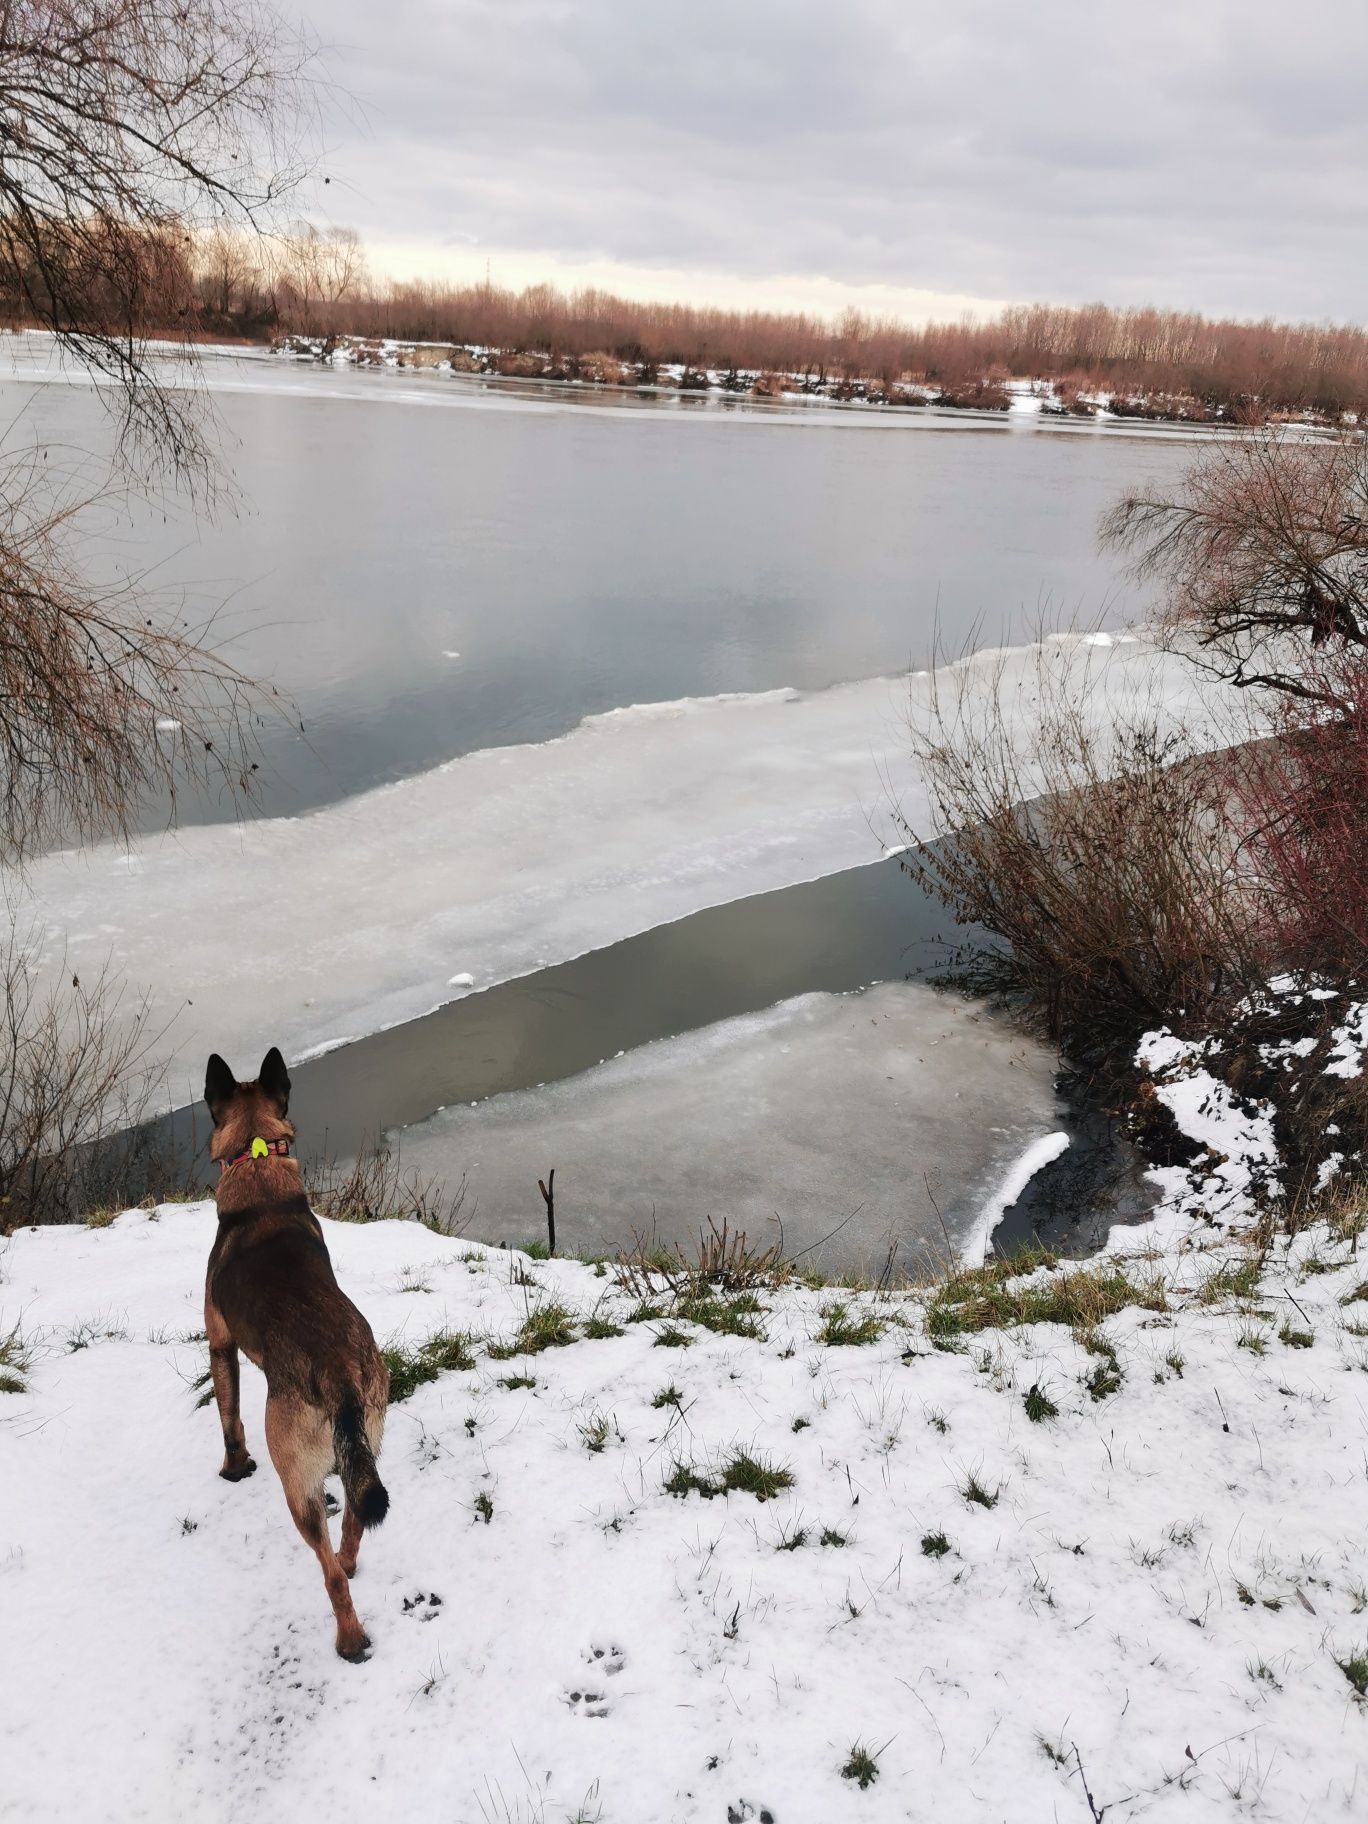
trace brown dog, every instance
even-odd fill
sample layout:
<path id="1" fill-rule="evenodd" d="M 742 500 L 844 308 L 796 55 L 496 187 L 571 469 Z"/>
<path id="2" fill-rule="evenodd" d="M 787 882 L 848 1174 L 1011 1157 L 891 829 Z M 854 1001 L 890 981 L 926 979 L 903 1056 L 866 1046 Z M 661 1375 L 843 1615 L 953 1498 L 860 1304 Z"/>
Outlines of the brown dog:
<path id="1" fill-rule="evenodd" d="M 345 1660 L 363 1661 L 371 1644 L 353 1608 L 347 1580 L 355 1573 L 362 1530 L 380 1523 L 388 1510 L 388 1496 L 375 1471 L 388 1398 L 389 1377 L 366 1320 L 337 1285 L 319 1223 L 310 1208 L 297 1164 L 288 1154 L 295 1130 L 287 1118 L 290 1082 L 280 1051 L 270 1049 L 255 1082 L 239 1083 L 217 1053 L 209 1058 L 204 1095 L 214 1123 L 210 1156 L 219 1163 L 218 1231 L 208 1264 L 204 1310 L 211 1372 L 226 1450 L 221 1476 L 233 1482 L 251 1475 L 257 1466 L 247 1451 L 239 1408 L 239 1346 L 267 1378 L 265 1426 L 268 1447 L 298 1530 L 318 1557 L 336 1620 L 336 1650 Z M 332 1550 L 323 1497 L 324 1477 L 336 1470 L 346 1495 L 339 1553 Z"/>

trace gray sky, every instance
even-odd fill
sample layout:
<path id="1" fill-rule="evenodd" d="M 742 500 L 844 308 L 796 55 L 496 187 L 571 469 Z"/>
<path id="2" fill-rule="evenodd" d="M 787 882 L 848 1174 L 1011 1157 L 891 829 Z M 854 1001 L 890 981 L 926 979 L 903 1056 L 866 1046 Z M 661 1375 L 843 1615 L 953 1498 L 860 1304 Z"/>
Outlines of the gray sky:
<path id="1" fill-rule="evenodd" d="M 381 270 L 472 277 L 489 261 L 496 282 L 598 282 L 636 293 L 834 309 L 847 302 L 914 316 L 1009 300 L 1141 302 L 1247 316 L 1361 319 L 1368 271 L 1368 7 L 1358 0 L 1152 0 L 1143 5 L 1105 0 L 841 0 L 325 0 L 313 0 L 312 25 L 330 46 L 334 78 L 358 99 L 359 118 L 334 122 L 327 161 L 329 213 L 363 231 Z"/>

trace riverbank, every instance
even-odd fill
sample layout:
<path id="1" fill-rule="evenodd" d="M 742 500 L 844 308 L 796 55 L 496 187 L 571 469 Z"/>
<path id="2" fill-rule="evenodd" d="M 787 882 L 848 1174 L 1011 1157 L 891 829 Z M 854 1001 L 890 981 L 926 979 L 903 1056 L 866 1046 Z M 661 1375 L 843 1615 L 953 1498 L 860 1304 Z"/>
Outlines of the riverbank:
<path id="1" fill-rule="evenodd" d="M 605 389 L 695 398 L 746 399 L 790 406 L 812 404 L 976 414 L 1029 414 L 1060 420 L 1235 428 L 1249 423 L 1251 400 L 1235 404 L 1174 385 L 1141 387 L 1090 382 L 1075 370 L 1011 377 L 994 368 L 946 382 L 912 372 L 867 371 L 849 362 L 792 369 L 626 359 L 605 351 L 562 355 L 545 348 L 404 340 L 391 337 L 291 332 L 270 345 L 282 357 L 343 367 L 432 373 L 544 384 L 551 387 Z M 1290 426 L 1336 430 L 1358 422 L 1352 413 L 1309 405 L 1301 409 L 1270 414 Z"/>

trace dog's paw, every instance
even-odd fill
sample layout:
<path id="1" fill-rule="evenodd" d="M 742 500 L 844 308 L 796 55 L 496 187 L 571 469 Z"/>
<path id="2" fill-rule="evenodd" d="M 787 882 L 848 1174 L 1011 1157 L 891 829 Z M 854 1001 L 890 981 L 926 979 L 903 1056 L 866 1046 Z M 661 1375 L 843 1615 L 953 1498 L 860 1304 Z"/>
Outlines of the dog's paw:
<path id="1" fill-rule="evenodd" d="M 230 1482 L 237 1482 L 245 1479 L 253 1474 L 257 1468 L 256 1461 L 247 1455 L 241 1462 L 235 1463 L 225 1462 L 219 1473 L 221 1478 Z"/>
<path id="2" fill-rule="evenodd" d="M 336 1644 L 336 1649 L 339 1657 L 352 1664 L 361 1664 L 366 1662 L 370 1656 L 372 1643 L 368 1635 L 361 1631 L 358 1638 L 349 1639 L 345 1644 L 340 1637 Z"/>

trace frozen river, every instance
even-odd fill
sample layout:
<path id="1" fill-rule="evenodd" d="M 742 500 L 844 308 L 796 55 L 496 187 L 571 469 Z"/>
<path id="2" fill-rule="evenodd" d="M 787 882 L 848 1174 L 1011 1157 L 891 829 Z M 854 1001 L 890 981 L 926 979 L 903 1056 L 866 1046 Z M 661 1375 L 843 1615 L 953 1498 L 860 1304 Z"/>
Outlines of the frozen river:
<path id="1" fill-rule="evenodd" d="M 1022 1151 L 1059 1126 L 1048 1057 L 901 976 L 898 947 L 842 931 L 840 969 L 821 969 L 821 934 L 773 980 L 753 924 L 721 969 L 689 947 L 697 915 L 777 893 L 776 930 L 797 915 L 782 895 L 877 859 L 895 836 L 890 799 L 930 835 L 925 793 L 907 754 L 906 713 L 930 688 L 916 673 L 939 652 L 1025 639 L 1041 616 L 1120 626 L 1142 607 L 1094 550 L 1096 516 L 1123 486 L 1186 461 L 1182 442 L 1013 424 L 744 411 L 700 414 L 492 392 L 433 377 L 338 374 L 255 359 L 210 365 L 239 507 L 208 529 L 145 509 L 87 519 L 87 560 L 97 567 L 155 568 L 159 586 L 226 603 L 217 625 L 241 666 L 268 674 L 300 707 L 307 735 L 268 726 L 261 814 L 225 829 L 220 806 L 194 805 L 179 829 L 81 855 L 44 857 L 9 899 L 50 969 L 112 967 L 170 1025 L 163 1049 L 171 1101 L 190 1100 L 211 1047 L 246 1071 L 273 1041 L 293 1060 L 323 1052 L 341 1115 L 318 1109 L 338 1150 L 370 1127 L 404 1128 L 405 1160 L 470 1180 L 481 1234 L 535 1231 L 535 1175 L 558 1164 L 587 1246 L 622 1242 L 651 1203 L 663 1233 L 785 1205 L 797 1235 L 848 1216 L 844 1258 L 866 1258 L 897 1230 L 910 1247 L 928 1238 L 927 1182 L 962 1240 Z M 405 1054 L 406 1023 L 516 981 L 534 1003 L 545 972 L 599 954 L 586 1022 L 628 1032 L 609 1063 L 524 1030 L 512 1077 L 482 1067 L 471 1023 L 426 1025 Z M 97 452 L 104 433 L 98 399 L 22 364 L 0 393 L 15 438 Z M 1159 660 L 1139 641 L 1058 647 L 1062 661 L 1098 672 L 1105 697 L 1152 678 Z M 618 1017 L 643 980 L 620 945 L 656 931 L 666 935 L 645 1022 Z M 1175 675 L 1164 686 L 1184 717 L 1197 713 Z M 890 981 L 874 1001 L 836 991 Z M 926 921 L 908 888 L 908 932 Z"/>

